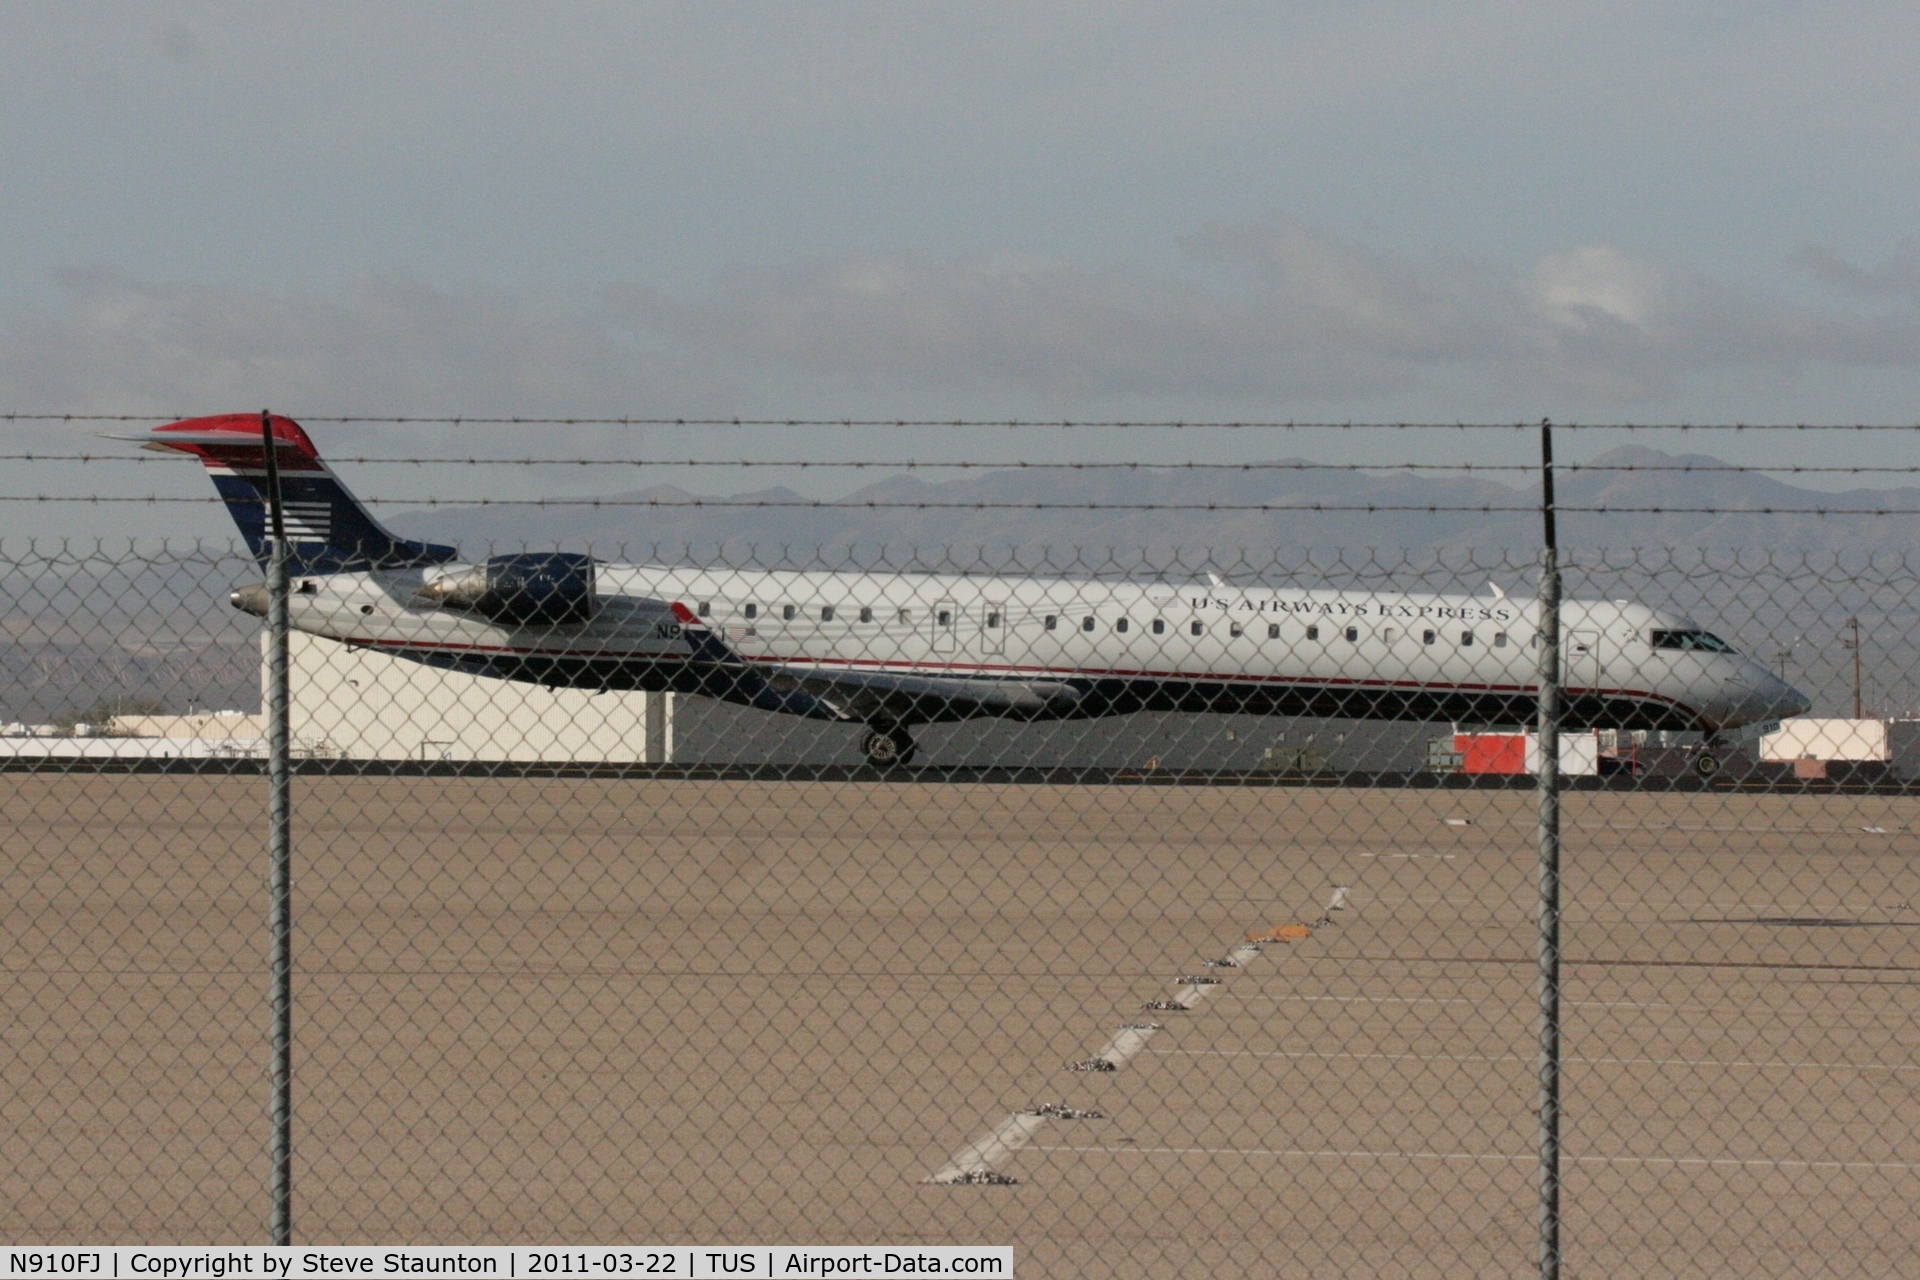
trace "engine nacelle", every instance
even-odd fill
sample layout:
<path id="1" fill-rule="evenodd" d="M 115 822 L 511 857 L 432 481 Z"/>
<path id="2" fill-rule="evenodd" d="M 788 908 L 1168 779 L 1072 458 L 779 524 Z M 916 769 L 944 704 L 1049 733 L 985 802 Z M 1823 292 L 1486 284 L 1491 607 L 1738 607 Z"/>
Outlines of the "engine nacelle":
<path id="1" fill-rule="evenodd" d="M 516 624 L 555 624 L 585 622 L 596 614 L 595 569 L 591 555 L 555 552 L 495 556 L 464 574 L 431 581 L 417 593 L 423 598 L 446 607 L 468 610 L 498 622 Z"/>

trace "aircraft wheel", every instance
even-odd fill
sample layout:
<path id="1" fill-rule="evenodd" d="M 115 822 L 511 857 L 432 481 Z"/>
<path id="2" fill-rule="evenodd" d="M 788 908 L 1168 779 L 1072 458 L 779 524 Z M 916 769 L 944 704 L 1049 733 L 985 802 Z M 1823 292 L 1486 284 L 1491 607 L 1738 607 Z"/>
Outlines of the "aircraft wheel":
<path id="1" fill-rule="evenodd" d="M 903 729 L 896 728 L 888 730 L 871 730 L 864 737 L 861 744 L 862 752 L 869 764 L 876 768 L 885 769 L 907 765 L 911 762 L 915 753 L 915 745 L 910 735 Z"/>
<path id="2" fill-rule="evenodd" d="M 1697 756 L 1694 762 L 1694 768 L 1701 777 L 1711 777 L 1718 773 L 1721 767 L 1721 762 L 1717 756 L 1709 752 L 1703 752 Z"/>

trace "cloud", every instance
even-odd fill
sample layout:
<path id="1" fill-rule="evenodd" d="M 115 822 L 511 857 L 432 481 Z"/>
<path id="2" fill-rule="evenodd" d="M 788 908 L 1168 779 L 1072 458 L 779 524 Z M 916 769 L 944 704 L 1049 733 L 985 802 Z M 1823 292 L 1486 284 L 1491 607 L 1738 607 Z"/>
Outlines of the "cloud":
<path id="1" fill-rule="evenodd" d="M 152 41 L 154 50 L 170 60 L 182 65 L 192 62 L 201 52 L 200 42 L 194 32 L 183 23 L 175 21 L 162 25 L 153 32 Z"/>
<path id="2" fill-rule="evenodd" d="M 15 410 L 67 412 L 206 412 L 276 404 L 315 414 L 389 413 L 613 414 L 715 404 L 713 385 L 681 354 L 644 351 L 605 324 L 594 309 L 491 290 L 446 291 L 404 274 L 367 275 L 332 295 L 271 293 L 139 280 L 113 271 L 69 270 L 58 273 L 62 305 L 31 309 L 0 329 L 0 401 Z"/>
<path id="3" fill-rule="evenodd" d="M 1062 411 L 1183 403 L 1197 416 L 1254 405 L 1264 415 L 1298 404 L 1368 406 L 1391 396 L 1431 414 L 1622 409 L 1648 414 L 1700 379 L 1760 386 L 1809 371 L 1920 370 L 1920 318 L 1905 304 L 1914 270 L 1908 250 L 1874 273 L 1808 251 L 1801 260 L 1820 276 L 1873 297 L 1872 310 L 1816 307 L 1747 291 L 1601 243 L 1547 254 L 1522 272 L 1505 272 L 1460 258 L 1385 250 L 1289 217 L 1211 225 L 1177 242 L 1184 259 L 1171 269 L 1009 252 L 956 256 L 858 253 L 786 266 L 738 266 L 683 294 L 630 283 L 571 299 L 436 287 L 407 274 L 370 274 L 331 294 L 275 293 L 149 282 L 102 270 L 61 272 L 62 299 L 0 324 L 0 402 L 11 408 L 71 412 L 232 409 L 272 403 L 313 413 L 679 415 L 860 403 L 943 404 L 962 414 L 986 402 Z"/>
<path id="4" fill-rule="evenodd" d="M 1844 259 L 1830 247 L 1817 245 L 1804 246 L 1794 254 L 1794 261 L 1820 282 L 1862 295 L 1903 298 L 1920 302 L 1920 242 L 1909 241 L 1899 246 L 1882 265 L 1876 268 L 1863 268 Z"/>
<path id="5" fill-rule="evenodd" d="M 1458 386 L 1472 381 L 1483 395 L 1582 406 L 1655 405 L 1697 374 L 1790 374 L 1810 366 L 1920 368 L 1920 327 L 1908 312 L 1870 315 L 1814 309 L 1743 291 L 1600 243 L 1546 255 L 1518 278 L 1461 259 L 1415 257 L 1367 246 L 1289 217 L 1208 227 L 1180 242 L 1190 269 L 1172 272 L 1009 254 L 951 257 L 854 255 L 786 268 L 736 268 L 705 293 L 677 301 L 643 289 L 614 291 L 613 304 L 637 330 L 731 354 L 737 362 L 864 384 L 935 385 L 970 393 L 1013 386 L 1044 395 L 1251 397 L 1341 402 L 1388 394 L 1429 395 L 1442 413 Z"/>

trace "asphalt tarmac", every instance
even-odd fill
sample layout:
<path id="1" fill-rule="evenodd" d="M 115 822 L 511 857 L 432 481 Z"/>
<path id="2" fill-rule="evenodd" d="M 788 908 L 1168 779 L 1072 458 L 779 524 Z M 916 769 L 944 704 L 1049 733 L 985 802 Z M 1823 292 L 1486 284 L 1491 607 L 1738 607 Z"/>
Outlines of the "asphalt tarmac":
<path id="1" fill-rule="evenodd" d="M 315 1242 L 1012 1243 L 1020 1275 L 1524 1275 L 1534 1264 L 1534 800 L 1527 792 L 660 779 L 300 778 L 296 792 L 296 1239 Z M 1920 977 L 1920 801 L 1882 796 L 1582 793 L 1566 797 L 1565 1228 L 1568 1274 L 1913 1274 L 1920 1269 L 1917 988 Z M 247 777 L 40 774 L 8 777 L 0 884 L 0 1235 L 11 1243 L 261 1241 L 266 1229 L 267 1028 L 263 782 Z M 1245 936 L 1327 921 L 1254 948 Z"/>

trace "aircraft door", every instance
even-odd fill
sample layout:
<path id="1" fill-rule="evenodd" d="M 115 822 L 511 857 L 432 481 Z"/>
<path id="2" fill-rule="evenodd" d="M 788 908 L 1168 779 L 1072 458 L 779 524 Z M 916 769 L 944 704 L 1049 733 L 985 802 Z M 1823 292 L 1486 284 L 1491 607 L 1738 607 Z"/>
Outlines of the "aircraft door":
<path id="1" fill-rule="evenodd" d="M 1597 688 L 1601 684 L 1600 667 L 1600 636 L 1597 631 L 1575 631 L 1567 633 L 1562 678 L 1567 685 L 1584 688 Z"/>
<path id="2" fill-rule="evenodd" d="M 981 609 L 981 652 L 989 654 L 999 654 L 1005 652 L 1006 613 L 1003 601 L 986 601 Z"/>
<path id="3" fill-rule="evenodd" d="M 935 601 L 930 614 L 930 624 L 932 628 L 932 651 L 936 653 L 952 653 L 956 651 L 959 611 L 955 601 L 948 599 Z"/>

